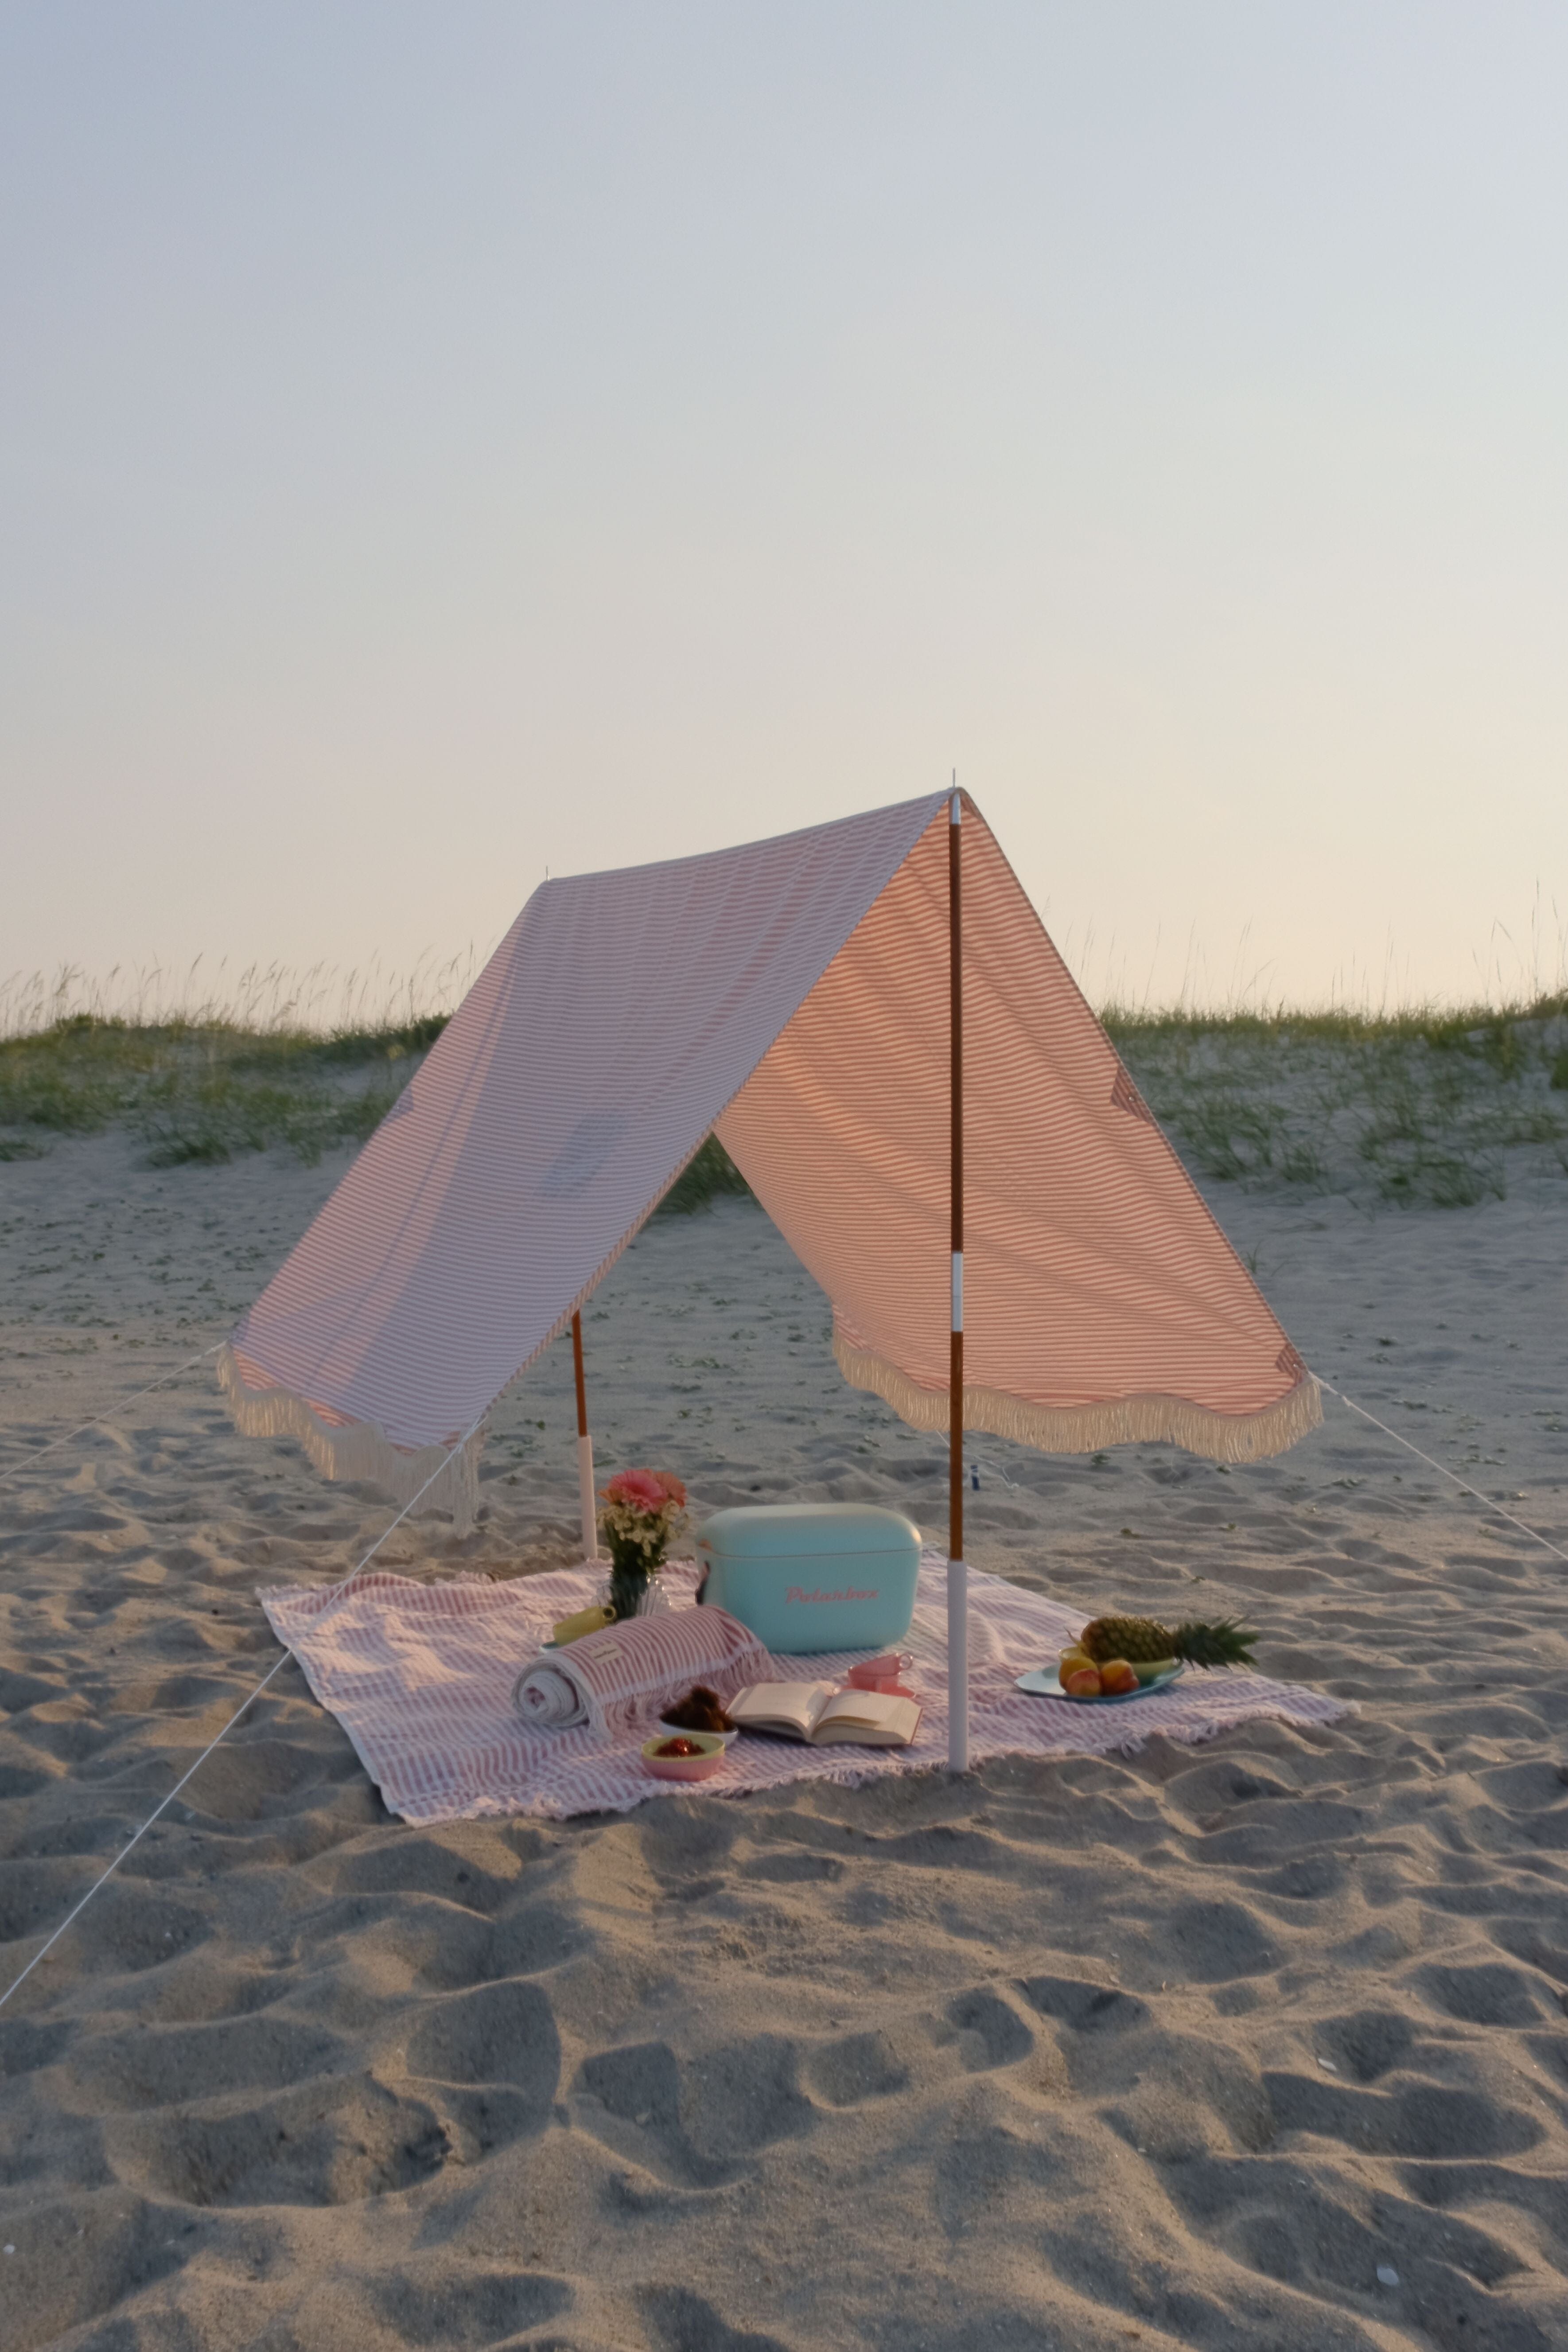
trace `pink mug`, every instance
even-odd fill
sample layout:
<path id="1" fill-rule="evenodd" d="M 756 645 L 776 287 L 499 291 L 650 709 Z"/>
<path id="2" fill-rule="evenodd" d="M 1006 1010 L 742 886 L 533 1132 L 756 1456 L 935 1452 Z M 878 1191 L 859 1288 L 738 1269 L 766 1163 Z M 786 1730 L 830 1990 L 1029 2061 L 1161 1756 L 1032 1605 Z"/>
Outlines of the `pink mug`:
<path id="1" fill-rule="evenodd" d="M 912 1668 L 913 1659 L 906 1653 L 887 1653 L 869 1660 L 861 1662 L 850 1668 L 847 1678 L 848 1687 L 895 1696 L 916 1696 L 903 1678 Z"/>

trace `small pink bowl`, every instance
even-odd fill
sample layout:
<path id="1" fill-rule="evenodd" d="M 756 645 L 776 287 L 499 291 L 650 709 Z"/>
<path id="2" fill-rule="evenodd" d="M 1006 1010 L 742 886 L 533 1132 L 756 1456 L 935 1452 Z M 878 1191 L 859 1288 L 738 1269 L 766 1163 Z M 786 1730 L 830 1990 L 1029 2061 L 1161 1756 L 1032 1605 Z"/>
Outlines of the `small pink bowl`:
<path id="1" fill-rule="evenodd" d="M 652 1776 L 665 1780 L 689 1782 L 703 1780 L 718 1771 L 723 1763 L 727 1742 L 722 1736 L 694 1731 L 661 1732 L 643 1745 L 640 1750 L 645 1768 Z M 655 1751 L 675 1736 L 697 1742 L 703 1751 L 697 1756 L 660 1757 Z"/>

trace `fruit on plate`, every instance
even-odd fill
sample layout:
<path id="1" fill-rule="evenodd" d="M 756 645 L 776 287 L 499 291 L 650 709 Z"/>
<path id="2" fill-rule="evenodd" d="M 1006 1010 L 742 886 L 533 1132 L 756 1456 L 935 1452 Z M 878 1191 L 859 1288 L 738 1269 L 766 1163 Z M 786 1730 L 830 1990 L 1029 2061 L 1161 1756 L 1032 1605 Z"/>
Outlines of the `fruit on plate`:
<path id="1" fill-rule="evenodd" d="M 1064 1685 L 1068 1675 L 1081 1667 L 1092 1667 L 1095 1663 L 1086 1651 L 1075 1644 L 1067 1649 L 1061 1654 L 1058 1664 L 1058 1675 Z"/>
<path id="2" fill-rule="evenodd" d="M 1105 1696 L 1126 1696 L 1137 1691 L 1141 1686 L 1137 1672 L 1131 1663 L 1122 1657 L 1105 1662 L 1099 1670 L 1101 1693 Z"/>
<path id="3" fill-rule="evenodd" d="M 1252 1649 L 1259 1636 L 1234 1618 L 1210 1622 L 1187 1620 L 1173 1629 L 1147 1618 L 1110 1615 L 1089 1622 L 1079 1637 L 1079 1645 L 1100 1666 L 1113 1659 L 1126 1660 L 1135 1667 L 1178 1660 L 1205 1669 L 1252 1664 Z"/>
<path id="4" fill-rule="evenodd" d="M 1091 1664 L 1087 1664 L 1059 1677 L 1063 1691 L 1068 1697 L 1080 1698 L 1099 1697 L 1101 1694 L 1101 1679 L 1099 1670 Z"/>

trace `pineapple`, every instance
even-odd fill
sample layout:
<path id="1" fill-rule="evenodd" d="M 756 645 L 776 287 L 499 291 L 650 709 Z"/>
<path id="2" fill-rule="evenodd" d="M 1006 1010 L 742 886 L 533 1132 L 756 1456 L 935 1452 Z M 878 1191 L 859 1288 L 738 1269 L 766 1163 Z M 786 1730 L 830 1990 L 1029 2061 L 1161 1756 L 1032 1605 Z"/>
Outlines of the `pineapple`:
<path id="1" fill-rule="evenodd" d="M 1186 1622 L 1173 1629 L 1148 1619 L 1113 1615 L 1094 1620 L 1083 1629 L 1076 1644 L 1099 1664 L 1121 1657 L 1138 1666 L 1174 1658 L 1206 1669 L 1252 1664 L 1252 1647 L 1258 1636 L 1233 1618 L 1214 1622 Z"/>

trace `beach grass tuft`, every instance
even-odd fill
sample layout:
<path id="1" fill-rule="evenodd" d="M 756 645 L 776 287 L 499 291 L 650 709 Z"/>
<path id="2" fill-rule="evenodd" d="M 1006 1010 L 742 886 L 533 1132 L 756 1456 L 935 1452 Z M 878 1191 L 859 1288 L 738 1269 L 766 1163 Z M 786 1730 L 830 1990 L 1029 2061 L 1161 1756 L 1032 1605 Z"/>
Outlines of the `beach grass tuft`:
<path id="1" fill-rule="evenodd" d="M 1412 1008 L 1379 1014 L 1342 1010 L 1226 1013 L 1107 1011 L 1105 1024 L 1149 1104 L 1198 1175 L 1249 1187 L 1366 1195 L 1389 1205 L 1468 1206 L 1507 1192 L 1510 1172 L 1554 1173 L 1562 1168 L 1568 1114 L 1552 1097 L 1568 1087 L 1568 994 L 1555 993 L 1510 1007 Z"/>
<path id="2" fill-rule="evenodd" d="M 218 1163 L 244 1152 L 283 1147 L 308 1162 L 341 1143 L 363 1141 L 390 1108 L 429 1041 L 429 1023 L 326 1036 L 249 1030 L 229 1023 L 175 1022 L 150 1026 L 78 1014 L 43 1031 L 0 1039 L 0 1147 L 9 1158 L 37 1155 L 47 1135 L 89 1134 L 120 1124 L 140 1138 L 153 1164 Z"/>
<path id="3" fill-rule="evenodd" d="M 682 1214 L 710 1207 L 717 1199 L 724 1197 L 752 1197 L 750 1186 L 714 1134 L 710 1134 L 658 1204 L 659 1214 Z"/>
<path id="4" fill-rule="evenodd" d="M 280 1148 L 310 1163 L 333 1148 L 363 1142 L 389 1110 L 473 977 L 473 957 L 438 964 L 426 959 L 405 979 L 317 966 L 300 973 L 280 965 L 250 968 L 227 979 L 222 965 L 171 975 L 153 965 L 93 982 L 74 969 L 16 979 L 0 988 L 0 1159 L 37 1157 L 53 1136 L 93 1133 L 114 1124 L 134 1134 L 153 1165 L 218 1164 L 247 1152 Z"/>

